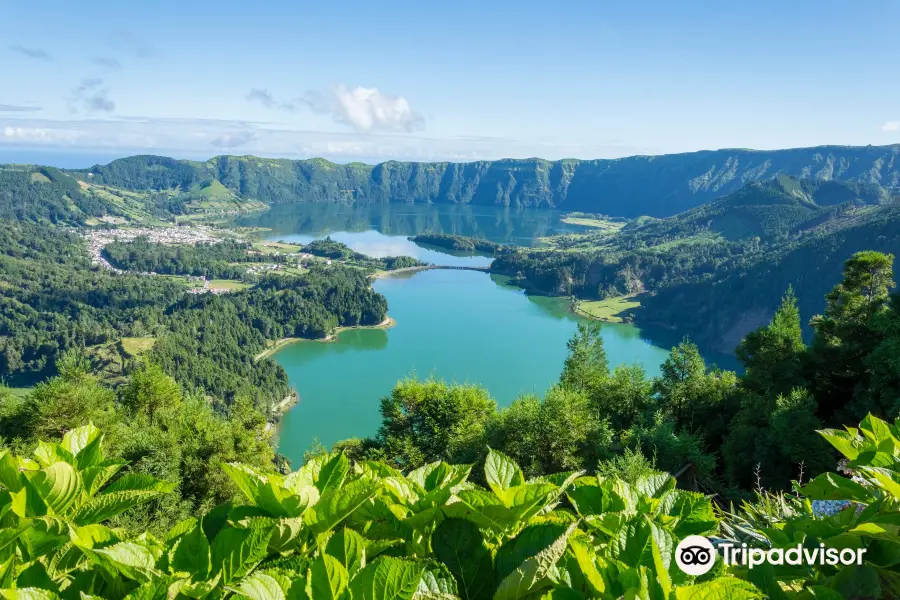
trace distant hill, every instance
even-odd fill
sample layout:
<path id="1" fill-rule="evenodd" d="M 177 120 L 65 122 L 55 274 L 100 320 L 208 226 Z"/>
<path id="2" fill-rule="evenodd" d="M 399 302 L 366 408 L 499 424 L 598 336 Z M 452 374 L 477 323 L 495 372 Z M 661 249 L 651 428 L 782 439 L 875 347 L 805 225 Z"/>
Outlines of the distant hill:
<path id="1" fill-rule="evenodd" d="M 667 219 L 653 221 L 625 230 L 653 245 L 669 240 L 705 232 L 717 234 L 729 240 L 757 237 L 765 241 L 789 237 L 824 224 L 845 214 L 850 214 L 860 207 L 886 204 L 892 199 L 886 189 L 877 184 L 836 181 L 815 181 L 780 175 L 769 180 L 751 183 L 726 196 Z"/>
<path id="2" fill-rule="evenodd" d="M 834 146 L 766 151 L 728 149 L 656 156 L 636 156 L 617 159 L 548 161 L 540 159 L 482 161 L 467 163 L 425 163 L 387 162 L 372 166 L 360 163 L 341 165 L 321 159 L 300 160 L 270 159 L 247 156 L 219 156 L 205 162 L 186 161 L 154 156 L 135 156 L 71 173 L 80 179 L 130 190 L 176 190 L 186 192 L 219 183 L 239 198 L 273 204 L 300 202 L 357 202 L 452 203 L 555 208 L 630 217 L 642 216 L 667 217 L 731 193 L 752 182 L 770 179 L 780 174 L 820 181 L 840 180 L 862 184 L 874 184 L 900 191 L 900 144 L 888 146 Z M 832 198 L 824 186 L 815 202 L 822 206 L 840 203 L 844 188 Z"/>
<path id="3" fill-rule="evenodd" d="M 824 294 L 840 281 L 842 265 L 855 251 L 872 250 L 900 254 L 900 202 L 881 186 L 853 182 L 817 181 L 780 175 L 769 180 L 749 183 L 739 190 L 720 199 L 665 219 L 638 218 L 614 234 L 594 232 L 567 236 L 565 247 L 510 250 L 498 256 L 492 265 L 493 272 L 510 276 L 532 292 L 592 299 L 641 294 L 641 308 L 632 312 L 636 323 L 648 325 L 659 325 L 695 340 L 704 347 L 728 353 L 747 332 L 769 321 L 789 285 L 795 290 L 805 320 L 824 309 Z"/>
<path id="4" fill-rule="evenodd" d="M 793 242 L 783 244 L 768 252 L 763 252 L 745 263 L 732 265 L 704 278 L 697 278 L 678 284 L 661 287 L 657 293 L 645 299 L 643 310 L 647 322 L 662 323 L 690 336 L 698 342 L 729 353 L 747 332 L 768 322 L 788 286 L 792 286 L 797 296 L 803 323 L 824 310 L 824 295 L 841 281 L 844 262 L 855 253 L 864 250 L 875 250 L 900 256 L 900 204 L 893 203 L 858 211 L 851 215 L 846 215 L 810 232 Z"/>

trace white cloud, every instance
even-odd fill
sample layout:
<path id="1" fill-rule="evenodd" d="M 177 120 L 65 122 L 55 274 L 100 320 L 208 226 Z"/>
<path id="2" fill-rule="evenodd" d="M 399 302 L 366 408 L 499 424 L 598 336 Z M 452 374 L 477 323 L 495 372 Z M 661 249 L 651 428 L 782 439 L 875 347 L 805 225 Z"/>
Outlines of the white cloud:
<path id="1" fill-rule="evenodd" d="M 0 113 L 0 148 L 11 149 L 28 147 L 63 148 L 78 152 L 111 151 L 124 155 L 150 153 L 205 159 L 216 153 L 236 148 L 243 154 L 297 158 L 325 157 L 339 162 L 362 161 L 371 163 L 389 160 L 414 161 L 467 161 L 540 156 L 549 159 L 572 157 L 619 157 L 629 155 L 655 153 L 653 149 L 620 145 L 532 142 L 507 139 L 474 137 L 435 138 L 419 135 L 313 131 L 292 129 L 271 123 L 193 118 L 166 118 L 100 115 L 89 119 L 55 120 L 29 117 L 29 113 Z"/>
<path id="2" fill-rule="evenodd" d="M 889 132 L 895 132 L 900 131 L 900 120 L 896 120 L 894 121 L 889 121 L 885 123 L 882 127 L 882 131 Z"/>
<path id="3" fill-rule="evenodd" d="M 3 136 L 6 140 L 16 142 L 47 144 L 62 144 L 71 143 L 77 141 L 81 135 L 81 131 L 64 129 L 6 126 L 3 131 Z"/>
<path id="4" fill-rule="evenodd" d="M 20 105 L 0 104 L 0 112 L 32 112 L 41 110 L 41 106 L 27 105 Z"/>
<path id="5" fill-rule="evenodd" d="M 358 132 L 413 132 L 424 128 L 425 121 L 423 116 L 412 109 L 406 98 L 382 93 L 376 88 L 367 88 L 359 86 L 352 89 L 343 84 L 338 84 L 327 94 L 315 91 L 307 91 L 302 99 L 315 113 L 331 115 L 336 122 L 350 126 Z"/>

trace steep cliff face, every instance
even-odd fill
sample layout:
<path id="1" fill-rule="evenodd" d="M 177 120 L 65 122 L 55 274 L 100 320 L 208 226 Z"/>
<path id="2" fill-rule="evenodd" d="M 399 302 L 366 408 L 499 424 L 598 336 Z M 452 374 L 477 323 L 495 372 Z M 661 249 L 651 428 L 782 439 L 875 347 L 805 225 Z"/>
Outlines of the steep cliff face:
<path id="1" fill-rule="evenodd" d="M 359 163 L 340 165 L 322 159 L 296 160 L 222 156 L 203 163 L 148 156 L 135 156 L 74 173 L 81 178 L 91 172 L 93 181 L 133 189 L 189 189 L 213 178 L 241 197 L 273 204 L 297 202 L 356 202 L 451 203 L 556 208 L 631 217 L 646 215 L 665 218 L 737 190 L 747 183 L 783 174 L 819 180 L 837 179 L 900 188 L 900 145 L 855 147 L 835 146 L 765 151 L 731 149 L 657 156 L 638 156 L 609 160 L 572 160 L 548 161 L 540 159 L 484 161 L 468 163 L 416 163 L 388 162 L 373 166 Z"/>

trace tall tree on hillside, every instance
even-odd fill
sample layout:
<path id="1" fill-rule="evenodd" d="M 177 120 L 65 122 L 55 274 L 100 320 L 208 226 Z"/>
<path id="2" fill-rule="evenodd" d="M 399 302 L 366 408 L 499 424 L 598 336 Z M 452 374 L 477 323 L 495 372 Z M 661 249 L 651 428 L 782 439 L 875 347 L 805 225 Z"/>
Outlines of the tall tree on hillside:
<path id="1" fill-rule="evenodd" d="M 873 320 L 874 327 L 882 335 L 882 339 L 866 359 L 866 365 L 872 371 L 871 390 L 873 402 L 877 404 L 883 414 L 890 418 L 900 414 L 900 293 L 891 298 L 890 309 L 876 316 Z"/>
<path id="2" fill-rule="evenodd" d="M 441 460 L 452 463 L 475 463 L 486 451 L 485 428 L 488 421 L 496 412 L 496 403 L 483 387 L 471 385 L 449 385 L 443 381 L 430 380 L 422 382 L 410 378 L 397 383 L 389 395 L 381 399 L 382 424 L 376 438 L 385 458 L 400 468 L 410 470 L 431 462 Z"/>
<path id="3" fill-rule="evenodd" d="M 594 397 L 599 394 L 605 381 L 609 376 L 609 366 L 601 335 L 601 324 L 596 321 L 583 321 L 578 324 L 577 330 L 568 343 L 569 354 L 565 361 L 560 383 L 565 387 L 572 390 L 584 392 L 590 397 Z"/>
<path id="4" fill-rule="evenodd" d="M 653 388 L 663 409 L 674 417 L 677 424 L 684 424 L 687 408 L 691 401 L 700 395 L 706 370 L 706 366 L 697 346 L 686 339 L 671 350 L 670 354 L 661 367 L 661 377 L 654 381 Z"/>
<path id="5" fill-rule="evenodd" d="M 802 370 L 804 354 L 806 348 L 802 338 L 801 322 L 796 297 L 789 286 L 780 306 L 769 324 L 750 333 L 741 341 L 736 350 L 737 357 L 745 369 L 741 384 L 744 389 L 763 395 L 788 394 L 793 388 L 803 386 L 804 382 Z"/>
<path id="6" fill-rule="evenodd" d="M 823 315 L 814 317 L 811 322 L 815 335 L 810 351 L 812 374 L 810 380 L 818 405 L 819 415 L 827 425 L 843 422 L 856 422 L 870 410 L 878 409 L 871 396 L 870 383 L 870 369 L 866 359 L 883 340 L 883 333 L 877 328 L 881 315 L 888 310 L 890 289 L 895 285 L 892 279 L 893 255 L 870 251 L 855 253 L 844 265 L 844 280 L 826 295 L 827 304 Z"/>
<path id="7" fill-rule="evenodd" d="M 737 408 L 735 394 L 737 379 L 735 373 L 717 369 L 707 370 L 706 364 L 696 345 L 686 339 L 673 349 L 661 368 L 661 376 L 653 381 L 652 389 L 660 409 L 671 418 L 676 429 L 700 435 L 707 447 L 717 448 L 725 434 L 730 417 Z"/>
<path id="8" fill-rule="evenodd" d="M 136 416 L 146 416 L 150 423 L 153 424 L 156 413 L 163 409 L 176 407 L 182 400 L 182 392 L 176 381 L 165 373 L 159 365 L 148 363 L 143 366 L 132 374 L 130 381 L 123 391 L 122 396 L 122 403 Z"/>

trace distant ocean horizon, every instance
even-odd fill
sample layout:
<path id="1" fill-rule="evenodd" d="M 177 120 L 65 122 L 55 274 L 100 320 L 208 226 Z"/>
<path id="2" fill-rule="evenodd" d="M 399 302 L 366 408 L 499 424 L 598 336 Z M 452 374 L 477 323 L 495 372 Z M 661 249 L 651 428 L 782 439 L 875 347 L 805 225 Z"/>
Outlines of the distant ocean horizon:
<path id="1" fill-rule="evenodd" d="M 104 165 L 116 159 L 137 155 L 148 154 L 186 160 L 205 161 L 215 156 L 224 155 L 237 155 L 248 154 L 235 149 L 205 154 L 172 149 L 129 149 L 104 151 L 93 149 L 77 150 L 79 149 L 17 148 L 0 146 L 0 164 L 31 164 L 68 169 L 83 169 L 99 164 Z M 369 157 L 324 157 L 333 162 L 340 164 L 355 162 L 362 162 L 375 165 L 386 160 Z M 292 160 L 299 160 L 313 157 L 275 155 L 257 152 L 252 155 L 273 158 L 286 158 Z"/>
<path id="2" fill-rule="evenodd" d="M 0 164 L 32 164 L 69 169 L 76 169 L 87 168 L 99 164 L 106 164 L 114 160 L 125 157 L 148 152 L 132 151 L 108 151 L 65 149 L 25 148 L 14 148 L 0 147 Z M 154 154 L 179 158 L 186 158 L 176 151 L 168 150 L 151 152 Z M 196 157 L 189 157 L 196 160 Z"/>

